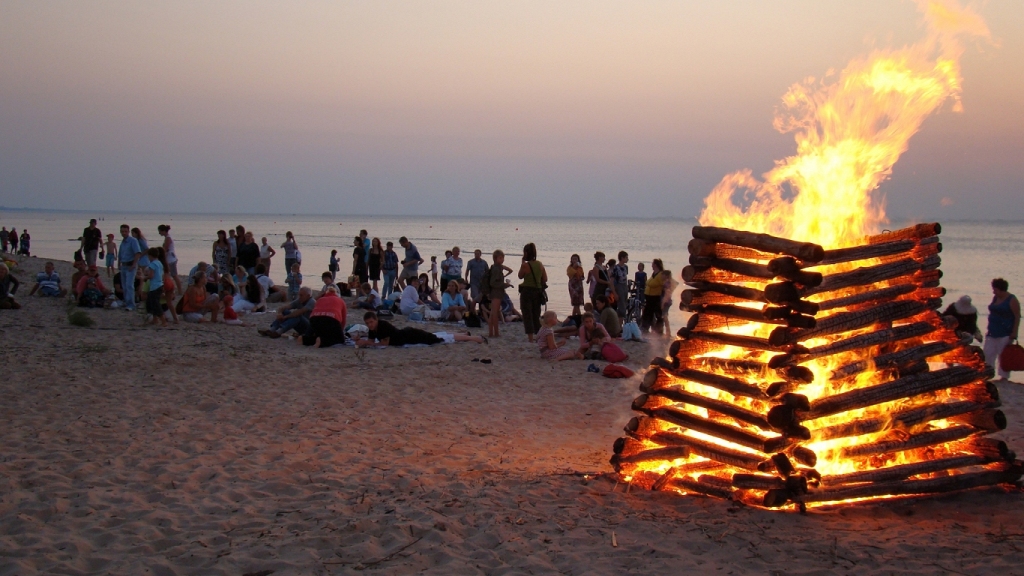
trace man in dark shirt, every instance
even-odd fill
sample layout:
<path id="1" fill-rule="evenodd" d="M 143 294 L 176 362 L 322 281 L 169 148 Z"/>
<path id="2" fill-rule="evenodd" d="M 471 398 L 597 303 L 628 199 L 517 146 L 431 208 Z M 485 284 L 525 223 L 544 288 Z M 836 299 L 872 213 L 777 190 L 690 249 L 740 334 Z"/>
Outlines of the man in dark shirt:
<path id="1" fill-rule="evenodd" d="M 374 347 L 401 346 L 417 344 L 430 345 L 444 343 L 445 340 L 429 332 L 411 327 L 399 329 L 386 321 L 379 320 L 375 312 L 367 312 L 364 316 L 364 321 L 369 331 L 366 339 L 361 339 L 356 342 L 357 347 Z M 454 342 L 461 342 L 470 341 L 480 343 L 485 343 L 486 339 L 480 336 L 473 336 L 466 334 L 454 334 Z"/>
<path id="2" fill-rule="evenodd" d="M 97 219 L 91 219 L 88 227 L 83 230 L 81 248 L 87 265 L 92 266 L 96 265 L 98 252 L 99 252 L 102 239 L 102 231 L 96 227 Z"/>
<path id="3" fill-rule="evenodd" d="M 299 289 L 298 298 L 279 310 L 277 316 L 269 329 L 259 330 L 260 335 L 277 338 L 293 329 L 300 334 L 304 334 L 309 328 L 309 317 L 316 303 L 311 291 L 307 286 Z"/>

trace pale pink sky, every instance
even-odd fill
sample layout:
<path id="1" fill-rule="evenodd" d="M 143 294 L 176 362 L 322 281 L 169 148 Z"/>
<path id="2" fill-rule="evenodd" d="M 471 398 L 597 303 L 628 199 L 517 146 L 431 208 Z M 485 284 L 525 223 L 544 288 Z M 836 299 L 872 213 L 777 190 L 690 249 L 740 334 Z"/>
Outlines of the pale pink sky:
<path id="1" fill-rule="evenodd" d="M 761 2 L 51 2 L 0 2 L 0 206 L 45 208 L 382 214 L 697 216 L 707 192 L 727 173 L 747 167 L 760 174 L 794 150 L 792 137 L 772 130 L 772 113 L 790 84 L 835 69 L 877 47 L 901 46 L 919 39 L 924 31 L 914 3 L 887 0 L 848 2 L 818 0 Z M 972 5 L 986 20 L 997 44 L 970 44 L 962 61 L 964 114 L 945 111 L 928 119 L 884 187 L 892 215 L 923 218 L 1021 218 L 1024 145 L 1024 11 L 1018 1 L 993 1 Z"/>

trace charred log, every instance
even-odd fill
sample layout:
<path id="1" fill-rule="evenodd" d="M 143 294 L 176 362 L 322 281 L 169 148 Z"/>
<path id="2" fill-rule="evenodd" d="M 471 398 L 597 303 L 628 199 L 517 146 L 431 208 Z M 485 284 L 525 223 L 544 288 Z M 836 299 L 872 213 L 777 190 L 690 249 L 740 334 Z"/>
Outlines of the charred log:
<path id="1" fill-rule="evenodd" d="M 698 226 L 693 228 L 692 233 L 693 237 L 702 240 L 736 245 L 769 253 L 789 255 L 807 262 L 818 262 L 824 258 L 824 249 L 819 245 L 803 242 L 798 242 L 765 234 L 760 234 L 715 227 Z"/>
<path id="2" fill-rule="evenodd" d="M 842 458 L 853 458 L 886 454 L 900 452 L 960 440 L 980 431 L 972 426 L 958 425 L 947 428 L 920 433 L 903 440 L 892 440 L 861 444 L 844 448 L 839 451 Z"/>
<path id="3" fill-rule="evenodd" d="M 648 438 L 653 442 L 664 445 L 673 446 L 686 446 L 691 453 L 726 465 L 733 466 L 747 470 L 756 471 L 763 458 L 728 448 L 719 446 L 687 436 L 665 432 L 660 432 Z"/>
<path id="4" fill-rule="evenodd" d="M 910 301 L 897 301 L 881 304 L 871 309 L 836 313 L 824 318 L 818 319 L 817 325 L 814 329 L 795 330 L 780 328 L 774 329 L 768 339 L 770 345 L 779 346 L 826 335 L 836 334 L 870 326 L 874 324 L 890 322 L 914 316 L 927 311 L 935 303 Z"/>
<path id="5" fill-rule="evenodd" d="M 941 233 L 941 225 L 937 223 L 926 223 L 914 225 L 910 227 L 893 231 L 889 231 L 866 238 L 869 244 L 877 244 L 907 239 L 925 239 L 936 236 Z"/>
<path id="6" fill-rule="evenodd" d="M 821 482 L 828 487 L 846 484 L 877 482 L 886 482 L 896 480 L 901 480 L 914 476 L 983 464 L 991 460 L 982 456 L 974 455 L 965 455 L 892 466 L 880 469 L 854 472 L 850 473 L 823 477 Z"/>

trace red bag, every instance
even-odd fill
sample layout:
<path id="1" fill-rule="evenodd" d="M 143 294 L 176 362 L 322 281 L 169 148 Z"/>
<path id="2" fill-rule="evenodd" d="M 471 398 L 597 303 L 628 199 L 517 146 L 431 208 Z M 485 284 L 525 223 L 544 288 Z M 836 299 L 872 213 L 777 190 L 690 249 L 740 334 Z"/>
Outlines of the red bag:
<path id="1" fill-rule="evenodd" d="M 628 355 L 615 344 L 610 342 L 604 344 L 601 349 L 602 357 L 604 360 L 612 363 L 621 362 L 628 359 Z"/>
<path id="2" fill-rule="evenodd" d="M 608 364 L 604 369 L 602 373 L 603 376 L 611 378 L 630 378 L 635 373 L 626 367 L 616 364 Z"/>
<path id="3" fill-rule="evenodd" d="M 1001 369 L 1008 372 L 1013 371 L 1024 371 L 1024 348 L 1016 343 L 1011 343 L 1005 347 L 999 358 L 999 364 Z"/>

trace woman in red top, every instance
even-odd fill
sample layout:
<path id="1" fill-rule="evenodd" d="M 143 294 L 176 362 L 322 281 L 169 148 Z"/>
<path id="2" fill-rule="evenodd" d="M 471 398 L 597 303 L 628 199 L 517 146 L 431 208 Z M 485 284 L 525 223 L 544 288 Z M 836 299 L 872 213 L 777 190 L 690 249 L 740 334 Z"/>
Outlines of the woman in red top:
<path id="1" fill-rule="evenodd" d="M 345 335 L 344 331 L 347 317 L 347 310 L 345 302 L 339 297 L 336 286 L 328 286 L 326 293 L 318 299 L 310 315 L 310 328 L 299 341 L 305 346 L 328 347 L 345 342 Z"/>

